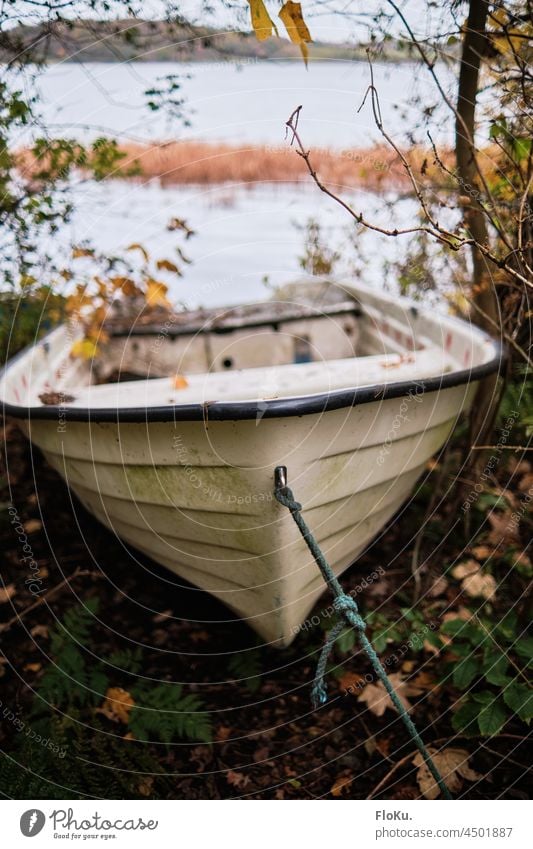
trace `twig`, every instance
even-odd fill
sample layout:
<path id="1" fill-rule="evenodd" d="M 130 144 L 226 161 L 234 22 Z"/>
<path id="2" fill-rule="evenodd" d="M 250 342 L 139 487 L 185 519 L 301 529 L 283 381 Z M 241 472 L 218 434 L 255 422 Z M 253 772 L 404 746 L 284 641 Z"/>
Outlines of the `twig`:
<path id="1" fill-rule="evenodd" d="M 412 182 L 415 193 L 431 226 L 419 226 L 408 228 L 396 228 L 392 230 L 381 227 L 366 220 L 362 212 L 357 212 L 345 201 L 326 186 L 320 179 L 311 161 L 310 151 L 305 149 L 297 127 L 302 106 L 300 104 L 291 114 L 286 123 L 286 128 L 291 131 L 292 135 L 290 142 L 291 146 L 296 142 L 297 146 L 296 152 L 304 161 L 311 177 L 319 189 L 347 211 L 355 221 L 369 230 L 394 237 L 416 233 L 426 233 L 456 252 L 465 246 L 475 245 L 479 252 L 495 266 L 506 271 L 510 275 L 527 287 L 533 288 L 533 282 L 491 252 L 488 247 L 472 238 L 461 237 L 442 228 L 438 223 L 434 221 L 423 199 L 409 164 L 399 149 L 390 141 L 405 167 Z M 373 99 L 376 94 L 374 88 Z M 389 136 L 383 136 L 389 140 Z"/>
<path id="2" fill-rule="evenodd" d="M 35 602 L 22 610 L 5 623 L 0 624 L 0 632 L 3 633 L 10 629 L 12 625 L 19 623 L 25 616 L 41 605 L 47 603 L 50 598 L 58 593 L 65 585 L 79 577 L 85 577 L 90 575 L 99 576 L 98 573 L 94 573 L 89 570 L 85 570 L 78 568 L 70 576 L 66 577 L 58 584 L 41 597 Z"/>
<path id="3" fill-rule="evenodd" d="M 470 450 L 504 450 L 527 451 L 533 451 L 533 446 L 509 445 L 476 445 L 470 447 Z"/>
<path id="4" fill-rule="evenodd" d="M 413 750 L 398 761 L 387 774 L 383 777 L 366 798 L 367 800 L 371 800 L 388 782 L 391 777 L 404 765 L 417 754 L 416 750 Z M 481 735 L 473 735 L 455 734 L 451 739 L 446 737 L 436 739 L 430 746 L 437 747 L 444 743 L 450 742 L 454 740 L 463 738 L 474 739 Z M 529 738 L 517 735 L 504 733 L 506 734 L 499 734 L 497 739 L 516 739 L 524 742 Z M 480 747 L 484 748 L 483 743 Z"/>
<path id="5" fill-rule="evenodd" d="M 394 765 L 374 788 L 366 798 L 367 800 L 371 800 L 388 782 L 389 780 L 401 766 L 405 765 L 411 759 L 416 755 L 416 751 L 414 749 L 402 758 Z"/>

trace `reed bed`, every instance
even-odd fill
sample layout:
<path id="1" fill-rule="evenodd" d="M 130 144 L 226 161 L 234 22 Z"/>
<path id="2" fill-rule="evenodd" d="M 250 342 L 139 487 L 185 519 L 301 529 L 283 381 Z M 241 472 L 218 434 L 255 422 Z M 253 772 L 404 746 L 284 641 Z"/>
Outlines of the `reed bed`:
<path id="1" fill-rule="evenodd" d="M 119 145 L 121 158 L 108 176 L 144 180 L 158 179 L 162 185 L 195 184 L 220 184 L 297 183 L 311 180 L 306 165 L 292 146 L 242 145 L 196 141 L 173 141 L 146 144 L 130 143 Z M 408 190 L 412 188 L 407 172 L 397 152 L 384 145 L 377 145 L 372 147 L 337 150 L 312 148 L 311 161 L 321 180 L 333 188 L 359 188 L 375 192 L 391 190 Z M 414 147 L 403 152 L 418 180 L 428 183 L 442 183 L 442 174 L 435 163 L 433 153 L 423 148 Z M 47 164 L 45 151 L 38 161 L 29 149 L 19 151 L 18 158 L 19 166 L 26 176 L 36 175 Z M 442 160 L 451 165 L 453 158 L 448 150 L 440 154 Z"/>
<path id="2" fill-rule="evenodd" d="M 148 145 L 130 144 L 120 146 L 124 155 L 118 173 L 128 174 L 133 170 L 145 179 L 159 178 L 163 184 L 276 183 L 299 182 L 310 179 L 304 162 L 290 146 L 281 147 L 219 144 L 196 141 L 185 141 Z M 407 185 L 408 179 L 396 153 L 384 147 L 335 151 L 324 149 L 314 149 L 312 160 L 321 178 L 335 186 L 358 187 L 377 190 Z"/>

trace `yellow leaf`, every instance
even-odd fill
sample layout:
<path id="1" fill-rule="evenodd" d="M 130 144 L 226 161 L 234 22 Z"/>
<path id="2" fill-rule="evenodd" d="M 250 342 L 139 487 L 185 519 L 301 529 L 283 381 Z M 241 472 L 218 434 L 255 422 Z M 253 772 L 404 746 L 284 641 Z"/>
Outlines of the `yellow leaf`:
<path id="1" fill-rule="evenodd" d="M 285 26 L 288 36 L 293 43 L 299 45 L 306 64 L 308 52 L 307 47 L 307 43 L 313 42 L 308 28 L 303 18 L 301 4 L 291 0 L 287 0 L 280 11 L 279 16 Z"/>
<path id="2" fill-rule="evenodd" d="M 263 0 L 248 0 L 250 7 L 252 24 L 256 38 L 261 42 L 272 36 L 273 30 L 278 34 L 276 27 L 271 19 L 265 6 Z"/>
<path id="3" fill-rule="evenodd" d="M 330 790 L 331 795 L 337 798 L 341 797 L 343 793 L 347 792 L 350 786 L 353 781 L 353 777 L 339 776 L 335 781 Z"/>
<path id="4" fill-rule="evenodd" d="M 133 698 L 127 691 L 120 687 L 111 687 L 106 692 L 106 696 L 101 708 L 101 712 L 110 719 L 127 724 L 129 719 L 130 712 L 135 703 Z"/>
<path id="5" fill-rule="evenodd" d="M 186 389 L 189 385 L 187 379 L 182 375 L 176 374 L 173 379 L 172 384 L 174 389 Z"/>
<path id="6" fill-rule="evenodd" d="M 154 306 L 159 305 L 168 307 L 170 304 L 166 295 L 167 295 L 168 287 L 163 283 L 150 278 L 147 281 L 146 296 L 146 300 L 149 305 Z"/>
<path id="7" fill-rule="evenodd" d="M 142 254 L 145 261 L 147 262 L 149 259 L 149 255 L 145 248 L 139 243 L 133 243 L 128 246 L 127 251 L 138 251 Z"/>
<path id="8" fill-rule="evenodd" d="M 70 353 L 72 357 L 78 357 L 84 359 L 90 359 L 96 356 L 98 352 L 98 348 L 96 342 L 93 340 L 84 338 L 77 341 L 72 345 Z"/>
<path id="9" fill-rule="evenodd" d="M 88 257 L 94 257 L 94 249 L 87 248 L 81 247 L 73 247 L 72 252 L 72 256 L 75 260 L 77 258 Z"/>
<path id="10" fill-rule="evenodd" d="M 156 264 L 157 266 L 158 270 L 165 270 L 177 273 L 178 274 L 180 273 L 178 268 L 175 264 L 170 261 L 166 259 L 158 260 Z"/>
<path id="11" fill-rule="evenodd" d="M 123 276 L 113 276 L 110 281 L 115 290 L 120 290 L 125 296 L 134 296 L 139 293 L 139 289 L 131 278 Z"/>
<path id="12" fill-rule="evenodd" d="M 35 277 L 31 275 L 24 274 L 20 276 L 19 283 L 22 288 L 29 288 L 34 285 L 38 281 Z"/>

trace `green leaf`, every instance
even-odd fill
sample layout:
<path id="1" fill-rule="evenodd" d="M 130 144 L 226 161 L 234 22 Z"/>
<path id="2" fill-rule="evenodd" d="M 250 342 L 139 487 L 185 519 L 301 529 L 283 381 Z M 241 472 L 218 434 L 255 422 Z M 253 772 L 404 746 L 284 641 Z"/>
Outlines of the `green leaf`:
<path id="1" fill-rule="evenodd" d="M 155 686 L 141 685 L 133 689 L 132 694 L 135 700 L 135 705 L 131 711 L 128 724 L 135 737 L 141 741 L 148 742 L 153 738 L 169 743 L 176 739 L 188 739 L 197 742 L 212 742 L 212 732 L 210 714 L 206 712 L 200 699 L 192 694 L 184 695 L 182 685 L 167 683 Z"/>
<path id="2" fill-rule="evenodd" d="M 506 710 L 505 706 L 499 697 L 488 691 L 484 691 L 473 696 L 474 700 L 481 705 L 478 715 L 478 726 L 481 733 L 485 736 L 492 736 L 498 734 L 508 718 L 508 714 Z"/>
<path id="3" fill-rule="evenodd" d="M 507 681 L 507 671 L 509 663 L 505 655 L 498 650 L 488 646 L 484 653 L 483 668 L 485 678 L 487 682 L 497 685 L 504 685 Z"/>
<path id="4" fill-rule="evenodd" d="M 475 509 L 483 513 L 495 507 L 503 507 L 504 505 L 503 497 L 498 494 L 487 492 L 480 495 L 474 505 Z"/>
<path id="5" fill-rule="evenodd" d="M 356 642 L 356 636 L 354 628 L 348 628 L 342 632 L 336 642 L 336 648 L 339 653 L 346 654 L 354 649 Z"/>
<path id="6" fill-rule="evenodd" d="M 514 682 L 507 686 L 503 692 L 503 697 L 506 704 L 514 713 L 518 715 L 521 720 L 528 723 L 533 717 L 533 691 L 525 684 Z"/>
<path id="7" fill-rule="evenodd" d="M 518 655 L 528 661 L 530 661 L 533 657 L 533 637 L 525 637 L 518 640 L 514 645 L 514 649 Z"/>
<path id="8" fill-rule="evenodd" d="M 456 636 L 460 634 L 463 638 L 465 632 L 466 624 L 464 620 L 458 618 L 449 620 L 442 625 L 440 630 L 444 634 L 448 636 Z"/>
<path id="9" fill-rule="evenodd" d="M 477 722 L 479 711 L 478 705 L 473 701 L 467 701 L 453 714 L 452 721 L 452 726 L 455 731 L 465 733 L 468 735 L 473 735 L 477 734 L 478 726 Z"/>
<path id="10" fill-rule="evenodd" d="M 228 664 L 228 668 L 230 673 L 239 683 L 244 685 L 249 692 L 253 694 L 257 692 L 261 685 L 261 676 L 262 668 L 261 653 L 259 649 L 253 649 L 235 654 L 230 660 Z"/>
<path id="11" fill-rule="evenodd" d="M 495 628 L 496 633 L 510 639 L 514 639 L 517 631 L 517 617 L 515 612 L 513 611 L 505 615 Z"/>
<path id="12" fill-rule="evenodd" d="M 508 133 L 506 118 L 501 118 L 494 122 L 491 126 L 489 134 L 490 138 L 497 138 L 503 136 L 505 137 Z"/>
<path id="13" fill-rule="evenodd" d="M 462 660 L 455 666 L 453 674 L 453 682 L 455 686 L 461 689 L 467 688 L 477 675 L 479 671 L 479 661 L 474 657 L 470 656 Z"/>
<path id="14" fill-rule="evenodd" d="M 513 150 L 515 157 L 518 162 L 528 158 L 531 150 L 532 142 L 530 138 L 513 138 Z"/>

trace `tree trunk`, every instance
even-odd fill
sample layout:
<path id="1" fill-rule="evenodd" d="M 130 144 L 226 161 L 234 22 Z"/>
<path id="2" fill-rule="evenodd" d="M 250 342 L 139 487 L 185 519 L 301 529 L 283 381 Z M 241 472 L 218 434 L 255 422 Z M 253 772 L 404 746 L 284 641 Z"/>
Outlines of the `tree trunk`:
<path id="1" fill-rule="evenodd" d="M 460 193 L 464 197 L 465 223 L 471 237 L 479 244 L 488 244 L 489 238 L 487 223 L 479 200 L 481 193 L 476 165 L 475 136 L 475 114 L 481 62 L 487 47 L 486 25 L 489 5 L 486 0 L 470 0 L 468 17 L 464 33 L 460 69 L 455 134 L 457 175 L 460 183 Z M 472 285 L 473 319 L 492 335 L 500 325 L 499 304 L 492 281 L 491 268 L 475 243 L 471 249 L 473 268 Z M 491 431 L 498 406 L 498 377 L 491 377 L 481 382 L 476 398 L 471 419 L 471 439 L 474 444 Z"/>

